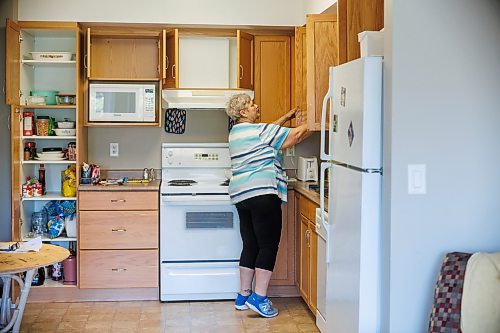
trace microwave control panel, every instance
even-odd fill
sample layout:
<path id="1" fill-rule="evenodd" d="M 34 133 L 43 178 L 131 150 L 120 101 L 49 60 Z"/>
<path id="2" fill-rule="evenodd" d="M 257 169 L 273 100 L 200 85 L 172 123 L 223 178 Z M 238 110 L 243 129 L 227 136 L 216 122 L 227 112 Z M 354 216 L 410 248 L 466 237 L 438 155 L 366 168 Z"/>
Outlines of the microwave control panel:
<path id="1" fill-rule="evenodd" d="M 154 122 L 155 114 L 155 89 L 153 88 L 144 88 L 144 120 L 153 120 Z"/>

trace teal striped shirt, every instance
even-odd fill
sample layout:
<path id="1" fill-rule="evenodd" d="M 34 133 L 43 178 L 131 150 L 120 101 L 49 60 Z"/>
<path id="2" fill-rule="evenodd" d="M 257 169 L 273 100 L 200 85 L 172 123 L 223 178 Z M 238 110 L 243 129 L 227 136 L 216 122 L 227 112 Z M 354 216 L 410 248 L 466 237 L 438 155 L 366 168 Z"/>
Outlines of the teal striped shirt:
<path id="1" fill-rule="evenodd" d="M 284 203 L 287 199 L 287 184 L 282 165 L 282 155 L 279 150 L 289 134 L 290 129 L 273 124 L 265 124 L 241 123 L 233 126 L 229 134 L 229 146 L 232 170 L 232 175 L 228 189 L 231 200 L 234 204 L 255 196 L 270 194 L 277 194 Z"/>

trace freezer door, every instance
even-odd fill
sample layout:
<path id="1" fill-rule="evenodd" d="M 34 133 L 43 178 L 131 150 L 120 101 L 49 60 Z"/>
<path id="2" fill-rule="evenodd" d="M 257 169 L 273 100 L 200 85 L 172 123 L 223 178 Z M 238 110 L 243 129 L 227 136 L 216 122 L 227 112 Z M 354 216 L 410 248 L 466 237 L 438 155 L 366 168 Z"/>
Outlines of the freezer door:
<path id="1" fill-rule="evenodd" d="M 330 138 L 330 146 L 333 160 L 364 169 L 377 169 L 381 168 L 382 100 L 382 57 L 364 57 L 333 68 L 333 132 Z"/>
<path id="2" fill-rule="evenodd" d="M 333 170 L 333 179 L 334 189 L 332 194 L 333 198 L 329 198 L 329 220 L 330 230 L 328 238 L 330 254 L 330 262 L 327 268 L 326 307 L 328 332 L 359 333 L 370 332 L 379 332 L 380 286 L 380 213 L 381 175 L 360 172 L 337 165 Z"/>

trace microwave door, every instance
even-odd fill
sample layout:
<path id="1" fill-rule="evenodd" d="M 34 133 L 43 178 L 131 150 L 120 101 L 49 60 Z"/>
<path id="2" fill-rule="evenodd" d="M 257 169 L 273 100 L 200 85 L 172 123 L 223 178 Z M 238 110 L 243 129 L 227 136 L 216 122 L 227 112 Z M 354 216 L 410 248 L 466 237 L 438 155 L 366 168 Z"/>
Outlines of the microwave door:
<path id="1" fill-rule="evenodd" d="M 143 109 L 142 100 L 139 98 L 140 94 L 138 90 L 124 87 L 92 87 L 95 89 L 91 92 L 90 111 L 90 121 L 130 122 L 143 121 L 141 111 Z"/>

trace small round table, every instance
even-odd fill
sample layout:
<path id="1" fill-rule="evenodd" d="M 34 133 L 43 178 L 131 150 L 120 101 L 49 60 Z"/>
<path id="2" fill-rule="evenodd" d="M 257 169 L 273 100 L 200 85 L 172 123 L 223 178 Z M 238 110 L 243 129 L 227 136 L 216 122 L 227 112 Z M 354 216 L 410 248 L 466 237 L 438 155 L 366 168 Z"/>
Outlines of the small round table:
<path id="1" fill-rule="evenodd" d="M 25 306 L 35 271 L 40 267 L 50 265 L 61 261 L 67 258 L 70 254 L 68 250 L 62 247 L 48 244 L 43 244 L 38 252 L 15 253 L 9 252 L 0 252 L 0 276 L 3 281 L 3 289 L 0 312 L 0 333 L 7 332 L 12 329 L 14 333 L 20 332 L 19 331 Z M 12 279 L 18 283 L 20 288 L 20 295 L 14 306 L 11 306 L 10 294 L 11 282 Z M 17 273 L 26 272 L 24 281 Z M 3 245 L 12 243 L 4 243 L 0 242 Z"/>

